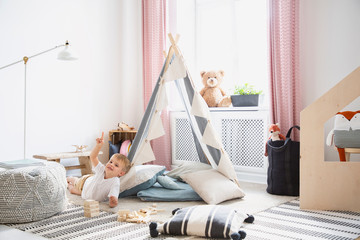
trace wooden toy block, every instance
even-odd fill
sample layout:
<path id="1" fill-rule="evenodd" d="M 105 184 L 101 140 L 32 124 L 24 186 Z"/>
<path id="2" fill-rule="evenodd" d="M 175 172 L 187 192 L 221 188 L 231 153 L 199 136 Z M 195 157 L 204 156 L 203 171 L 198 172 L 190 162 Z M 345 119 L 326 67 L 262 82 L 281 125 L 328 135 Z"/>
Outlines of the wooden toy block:
<path id="1" fill-rule="evenodd" d="M 123 209 L 118 211 L 118 215 L 121 216 L 125 215 L 126 216 L 131 213 L 131 211 L 126 209 Z"/>
<path id="2" fill-rule="evenodd" d="M 100 209 L 98 208 L 100 207 L 90 208 L 85 207 L 84 210 L 84 212 L 99 212 Z"/>
<path id="3" fill-rule="evenodd" d="M 90 217 L 88 218 L 92 217 L 99 216 L 100 212 L 99 214 L 99 211 L 95 212 L 84 212 L 84 216 L 86 217 Z"/>
<path id="4" fill-rule="evenodd" d="M 153 205 L 147 208 L 140 209 L 139 211 L 131 211 L 127 209 L 123 209 L 118 211 L 118 216 L 117 221 L 122 222 L 141 223 L 148 223 L 151 219 L 150 220 L 150 215 L 157 214 L 157 212 L 163 211 L 165 210 L 160 209 L 156 209 L 156 204 L 153 204 Z"/>
<path id="5" fill-rule="evenodd" d="M 94 200 L 85 200 L 84 203 L 84 216 L 87 217 L 92 217 L 99 216 L 100 212 L 99 206 L 99 202 Z"/>
<path id="6" fill-rule="evenodd" d="M 84 216 L 87 217 L 91 217 L 98 216 L 100 214 L 99 207 L 97 207 L 92 209 L 90 208 L 84 208 Z"/>
<path id="7" fill-rule="evenodd" d="M 95 206 L 99 206 L 99 202 L 94 200 L 85 200 L 84 203 L 84 207 L 90 207 L 90 208 Z"/>
<path id="8" fill-rule="evenodd" d="M 128 217 L 128 215 L 129 215 L 131 211 L 127 209 L 120 209 L 118 212 L 118 216 L 117 221 L 121 222 L 125 222 Z"/>
<path id="9" fill-rule="evenodd" d="M 125 222 L 126 220 L 126 215 L 125 217 L 123 216 L 119 216 L 118 214 L 117 221 L 120 222 Z"/>

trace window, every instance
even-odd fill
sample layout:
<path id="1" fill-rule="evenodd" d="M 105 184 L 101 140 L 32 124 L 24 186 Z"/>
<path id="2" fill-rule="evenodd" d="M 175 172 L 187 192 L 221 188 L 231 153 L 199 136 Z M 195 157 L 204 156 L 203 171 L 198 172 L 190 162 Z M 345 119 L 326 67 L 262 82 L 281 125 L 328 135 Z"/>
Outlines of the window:
<path id="1" fill-rule="evenodd" d="M 203 86 L 201 81 L 200 72 L 210 70 L 225 70 L 225 75 L 222 87 L 229 95 L 233 93 L 234 85 L 248 83 L 263 90 L 264 94 L 268 92 L 268 80 L 269 76 L 268 65 L 268 29 L 267 25 L 268 13 L 266 0 L 177 0 L 175 5 L 170 5 L 170 7 L 176 8 L 176 17 L 170 17 L 170 29 L 175 33 L 179 33 L 181 37 L 178 44 L 186 61 L 187 66 L 198 90 L 200 90 Z M 263 104 L 268 105 L 267 97 L 265 97 Z"/>

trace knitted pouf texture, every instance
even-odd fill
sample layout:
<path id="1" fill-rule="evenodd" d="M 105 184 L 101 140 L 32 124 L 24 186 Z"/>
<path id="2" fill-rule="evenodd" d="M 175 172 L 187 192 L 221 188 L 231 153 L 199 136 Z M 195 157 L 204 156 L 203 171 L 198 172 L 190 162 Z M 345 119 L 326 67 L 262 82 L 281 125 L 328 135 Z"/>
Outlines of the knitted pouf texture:
<path id="1" fill-rule="evenodd" d="M 56 162 L 48 162 L 44 161 L 44 166 L 36 166 L 5 170 L 1 168 L 0 175 L 0 223 L 20 223 L 36 221 L 52 216 L 66 209 L 67 204 L 66 191 L 67 185 L 65 168 L 60 164 Z"/>

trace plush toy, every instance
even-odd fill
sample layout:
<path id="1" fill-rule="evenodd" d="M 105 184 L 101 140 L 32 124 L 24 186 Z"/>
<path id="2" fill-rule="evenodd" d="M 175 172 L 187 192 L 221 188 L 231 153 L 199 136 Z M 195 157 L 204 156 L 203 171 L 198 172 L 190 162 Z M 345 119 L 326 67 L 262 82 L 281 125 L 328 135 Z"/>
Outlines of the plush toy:
<path id="1" fill-rule="evenodd" d="M 231 97 L 226 95 L 225 91 L 220 88 L 220 84 L 222 83 L 224 74 L 224 71 L 221 70 L 217 72 L 213 71 L 207 71 L 209 72 L 202 71 L 200 74 L 202 78 L 202 82 L 204 86 L 204 88 L 200 91 L 200 95 L 202 96 L 209 107 L 227 107 L 231 105 Z"/>
<path id="2" fill-rule="evenodd" d="M 334 128 L 329 133 L 326 140 L 326 145 L 331 146 L 334 139 L 334 144 L 338 151 L 340 161 L 346 161 L 345 152 L 345 148 L 360 148 L 360 111 L 345 111 L 343 112 L 339 112 L 335 115 Z"/>
<path id="3" fill-rule="evenodd" d="M 249 223 L 254 223 L 254 216 L 241 213 L 237 210 L 227 206 L 211 205 L 199 205 L 197 206 L 189 207 L 181 209 L 177 208 L 172 212 L 174 216 L 168 221 L 162 224 L 158 224 L 155 222 L 151 222 L 149 226 L 150 234 L 151 237 L 157 237 L 161 232 L 161 234 L 197 236 L 212 238 L 224 238 L 236 240 L 244 239 L 246 237 L 246 233 L 240 229 L 244 222 Z"/>
<path id="4" fill-rule="evenodd" d="M 85 145 L 71 145 L 74 146 L 76 148 L 76 152 L 82 152 L 89 146 Z"/>
<path id="5" fill-rule="evenodd" d="M 130 131 L 135 129 L 134 127 L 130 127 L 129 125 L 124 122 L 120 122 L 122 123 L 118 123 L 118 130 L 123 131 Z"/>
<path id="6" fill-rule="evenodd" d="M 268 140 L 272 139 L 270 140 L 274 141 L 285 140 L 286 138 L 285 136 L 280 133 L 279 123 L 275 123 L 277 124 L 271 124 L 269 128 L 269 130 L 270 136 Z M 268 156 L 267 148 L 266 143 L 265 148 L 265 156 Z"/>

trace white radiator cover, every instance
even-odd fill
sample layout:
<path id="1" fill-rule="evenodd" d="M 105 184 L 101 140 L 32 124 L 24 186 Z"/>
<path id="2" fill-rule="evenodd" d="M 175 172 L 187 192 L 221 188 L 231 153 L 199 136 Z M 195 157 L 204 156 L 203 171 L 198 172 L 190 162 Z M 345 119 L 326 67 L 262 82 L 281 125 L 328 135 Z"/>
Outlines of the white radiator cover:
<path id="1" fill-rule="evenodd" d="M 266 110 L 247 110 L 256 108 L 239 109 L 231 108 L 218 108 L 210 110 L 211 114 L 211 120 L 221 139 L 225 149 L 229 155 L 237 174 L 239 180 L 266 184 L 268 162 L 264 155 L 266 142 L 268 137 L 268 118 L 269 112 Z M 173 111 L 170 115 L 170 120 L 172 144 L 172 164 L 175 166 L 185 161 L 199 161 L 195 147 L 189 121 L 186 112 L 182 111 Z"/>

